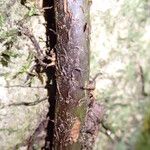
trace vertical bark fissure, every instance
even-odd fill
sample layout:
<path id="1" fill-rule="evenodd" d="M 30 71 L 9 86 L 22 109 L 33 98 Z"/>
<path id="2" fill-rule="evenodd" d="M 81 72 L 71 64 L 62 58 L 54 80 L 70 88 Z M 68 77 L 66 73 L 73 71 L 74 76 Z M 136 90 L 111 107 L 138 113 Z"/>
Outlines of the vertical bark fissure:
<path id="1" fill-rule="evenodd" d="M 48 123 L 47 126 L 47 130 L 46 128 L 47 133 L 45 141 L 45 145 L 43 149 L 48 150 L 52 150 L 53 148 L 54 131 L 55 121 L 55 117 L 56 99 L 56 91 L 57 87 L 56 80 L 55 71 L 56 73 L 56 67 L 54 66 L 50 67 L 49 66 L 46 70 L 47 80 L 46 87 L 48 92 L 49 100 L 48 98 L 49 104 L 49 110 L 47 114 Z M 43 0 L 43 8 L 46 8 L 44 12 L 44 16 L 46 21 L 46 35 L 47 39 L 46 43 L 48 50 L 47 49 L 47 54 L 50 54 L 51 50 L 54 50 L 56 54 L 55 47 L 57 40 L 56 29 L 55 18 L 54 1 L 55 0 Z"/>

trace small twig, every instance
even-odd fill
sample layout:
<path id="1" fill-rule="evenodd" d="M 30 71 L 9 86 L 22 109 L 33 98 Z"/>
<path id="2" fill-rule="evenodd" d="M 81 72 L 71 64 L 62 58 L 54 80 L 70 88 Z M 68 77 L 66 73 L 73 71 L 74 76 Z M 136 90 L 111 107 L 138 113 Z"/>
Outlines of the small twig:
<path id="1" fill-rule="evenodd" d="M 35 76 L 35 73 L 34 75 L 33 70 L 37 69 L 36 68 L 36 65 L 32 66 L 30 70 L 28 71 L 30 72 L 27 72 L 26 80 L 24 82 L 25 85 L 30 79 L 31 82 L 31 78 Z"/>
<path id="2" fill-rule="evenodd" d="M 43 7 L 42 10 L 49 10 L 53 8 L 53 6 L 49 7 Z"/>
<path id="3" fill-rule="evenodd" d="M 107 136 L 110 140 L 112 142 L 114 142 L 114 140 L 108 132 L 108 130 L 111 134 L 112 133 L 110 129 L 108 129 L 102 122 L 102 126 L 104 130 L 101 130 L 100 132 Z"/>
<path id="4" fill-rule="evenodd" d="M 101 75 L 103 74 L 100 72 L 98 73 L 94 76 L 94 77 L 90 79 L 88 85 L 85 87 L 80 87 L 81 89 L 86 90 L 92 90 L 90 91 L 95 90 L 96 84 L 96 78 Z"/>
<path id="5" fill-rule="evenodd" d="M 50 28 L 48 29 L 55 34 L 56 36 L 57 34 L 57 32 Z"/>
<path id="6" fill-rule="evenodd" d="M 103 129 L 105 130 L 100 132 L 104 133 L 113 143 L 115 140 L 115 139 L 117 140 L 121 139 L 116 135 L 114 133 L 114 138 L 111 136 L 112 132 L 111 128 L 104 124 L 106 123 L 102 122 L 101 124 Z M 111 134 L 108 133 L 109 131 L 110 133 Z"/>
<path id="7" fill-rule="evenodd" d="M 23 26 L 22 23 L 18 24 L 19 25 L 18 29 L 19 27 L 20 32 L 29 38 L 33 44 L 34 47 L 37 52 L 37 54 L 35 54 L 35 56 L 41 66 L 46 67 L 47 65 L 47 64 L 43 62 L 44 57 L 45 57 L 42 50 L 41 49 L 35 37 L 33 36 L 35 35 L 32 35 L 30 30 L 26 27 Z"/>
<path id="8" fill-rule="evenodd" d="M 38 55 L 40 56 L 43 55 L 42 51 L 36 39 L 29 29 L 28 28 L 21 25 L 19 27 L 20 32 L 28 37 L 29 37 L 29 38 L 33 44 L 36 50 Z"/>
<path id="9" fill-rule="evenodd" d="M 38 64 L 45 68 L 52 66 L 55 66 L 56 59 L 56 55 L 53 49 L 51 51 L 52 58 L 49 57 L 49 59 L 53 62 L 49 64 L 48 64 L 44 62 L 44 60 L 46 57 L 47 56 L 43 54 L 43 52 L 40 47 L 39 44 L 34 36 L 28 28 L 23 26 L 22 23 L 20 23 L 18 28 L 19 28 L 20 32 L 29 38 L 33 44 L 34 47 L 37 53 L 38 54 L 35 54 L 36 59 L 38 60 L 37 64 Z M 52 31 L 55 35 L 56 33 L 54 30 L 50 29 L 48 30 Z"/>
<path id="10" fill-rule="evenodd" d="M 92 81 L 95 81 L 97 78 L 98 77 L 104 74 L 101 72 L 97 73 L 92 79 Z"/>
<path id="11" fill-rule="evenodd" d="M 105 131 L 100 130 L 102 131 L 99 131 L 109 138 L 111 142 L 114 142 L 114 138 L 113 140 L 112 138 L 105 129 Z"/>
<path id="12" fill-rule="evenodd" d="M 33 102 L 26 102 L 14 103 L 7 105 L 8 107 L 13 106 L 23 106 L 21 105 L 26 106 L 33 106 L 38 104 L 48 99 L 48 97 L 44 97 L 46 98 L 43 98 L 39 100 L 37 100 Z"/>
<path id="13" fill-rule="evenodd" d="M 139 63 L 138 65 L 139 69 L 139 72 L 141 83 L 142 88 L 141 86 L 142 90 L 141 88 L 141 94 L 144 96 L 148 96 L 148 95 L 145 91 L 145 83 L 144 72 L 142 67 Z"/>

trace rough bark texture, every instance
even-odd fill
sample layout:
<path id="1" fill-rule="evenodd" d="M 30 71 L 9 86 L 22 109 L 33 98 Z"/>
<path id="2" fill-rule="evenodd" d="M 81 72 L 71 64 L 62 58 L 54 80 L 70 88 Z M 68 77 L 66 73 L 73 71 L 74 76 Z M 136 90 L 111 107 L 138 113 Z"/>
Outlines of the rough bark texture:
<path id="1" fill-rule="evenodd" d="M 58 66 L 57 77 L 57 87 L 58 91 L 57 100 L 57 105 L 55 121 L 56 125 L 55 126 L 55 130 L 54 149 L 64 150 L 67 149 L 71 150 L 76 149 L 76 150 L 81 149 L 81 143 L 79 142 L 80 130 L 86 113 L 86 109 L 87 103 L 86 105 L 87 96 L 85 92 L 81 87 L 87 83 L 89 74 L 89 62 L 88 39 L 88 24 L 87 20 L 88 16 L 88 12 L 87 1 L 83 0 L 55 0 L 56 19 L 57 41 L 56 49 L 57 53 Z"/>

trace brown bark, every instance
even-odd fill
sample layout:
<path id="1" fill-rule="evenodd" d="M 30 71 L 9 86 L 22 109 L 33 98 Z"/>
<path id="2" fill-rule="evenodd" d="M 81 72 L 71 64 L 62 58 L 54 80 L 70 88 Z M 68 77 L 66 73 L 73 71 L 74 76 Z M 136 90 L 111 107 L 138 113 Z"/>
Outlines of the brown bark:
<path id="1" fill-rule="evenodd" d="M 83 0 L 55 0 L 56 20 L 57 42 L 56 48 L 58 65 L 56 78 L 57 82 L 57 103 L 55 115 L 55 131 L 54 144 L 54 149 L 59 150 L 64 150 L 66 149 L 71 150 L 75 149 L 76 150 L 81 149 L 82 145 L 79 140 L 80 134 L 80 130 L 85 118 L 87 104 L 86 101 L 88 98 L 85 92 L 81 87 L 85 86 L 88 81 L 89 73 L 89 61 L 88 38 L 88 12 L 87 1 Z"/>

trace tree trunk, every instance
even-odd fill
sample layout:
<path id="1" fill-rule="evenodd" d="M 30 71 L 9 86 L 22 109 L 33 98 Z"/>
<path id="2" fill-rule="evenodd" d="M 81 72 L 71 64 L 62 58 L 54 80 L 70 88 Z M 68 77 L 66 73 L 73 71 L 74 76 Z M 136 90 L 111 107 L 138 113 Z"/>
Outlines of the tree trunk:
<path id="1" fill-rule="evenodd" d="M 57 87 L 58 92 L 57 93 L 57 103 L 55 115 L 55 135 L 53 143 L 54 149 L 59 150 L 73 150 L 73 149 L 77 150 L 81 149 L 82 144 L 79 140 L 81 127 L 83 125 L 86 113 L 86 109 L 87 105 L 86 101 L 88 97 L 85 91 L 81 87 L 85 86 L 88 81 L 89 73 L 89 61 L 88 38 L 88 5 L 86 0 L 55 0 L 56 22 L 57 40 L 56 48 L 57 56 L 57 60 L 58 66 L 56 75 Z"/>

